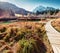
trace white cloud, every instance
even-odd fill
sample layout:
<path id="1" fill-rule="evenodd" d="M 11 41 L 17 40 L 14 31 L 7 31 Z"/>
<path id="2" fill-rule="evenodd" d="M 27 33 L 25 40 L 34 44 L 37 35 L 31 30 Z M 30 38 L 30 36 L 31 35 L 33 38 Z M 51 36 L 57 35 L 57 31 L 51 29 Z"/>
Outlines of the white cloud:
<path id="1" fill-rule="evenodd" d="M 0 0 L 2 2 L 10 2 L 10 0 Z"/>
<path id="2" fill-rule="evenodd" d="M 0 0 L 0 1 L 5 2 L 9 1 L 7 0 Z"/>

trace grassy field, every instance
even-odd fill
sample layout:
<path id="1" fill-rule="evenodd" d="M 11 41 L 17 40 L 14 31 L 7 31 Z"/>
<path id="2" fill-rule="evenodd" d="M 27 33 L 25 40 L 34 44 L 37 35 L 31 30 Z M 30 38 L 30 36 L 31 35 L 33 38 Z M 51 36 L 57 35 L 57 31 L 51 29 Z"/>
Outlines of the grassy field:
<path id="1" fill-rule="evenodd" d="M 51 23 L 54 28 L 59 32 L 60 32 L 60 19 L 55 19 L 57 20 L 52 21 L 52 23 Z"/>
<path id="2" fill-rule="evenodd" d="M 35 22 L 13 22 L 15 23 L 4 24 L 0 24 L 0 53 L 53 53 L 53 51 L 47 36 L 46 33 L 44 25 L 46 24 Z"/>

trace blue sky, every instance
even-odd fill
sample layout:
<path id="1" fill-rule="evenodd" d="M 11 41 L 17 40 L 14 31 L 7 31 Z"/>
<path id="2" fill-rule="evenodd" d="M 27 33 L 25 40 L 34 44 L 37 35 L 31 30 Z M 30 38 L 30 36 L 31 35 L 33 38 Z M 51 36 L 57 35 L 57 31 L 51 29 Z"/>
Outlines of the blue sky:
<path id="1" fill-rule="evenodd" d="M 47 6 L 56 8 L 60 8 L 60 0 L 0 0 L 0 1 L 9 2 L 15 4 L 17 6 L 25 9 L 31 11 L 36 7 L 40 5 L 47 7 Z"/>

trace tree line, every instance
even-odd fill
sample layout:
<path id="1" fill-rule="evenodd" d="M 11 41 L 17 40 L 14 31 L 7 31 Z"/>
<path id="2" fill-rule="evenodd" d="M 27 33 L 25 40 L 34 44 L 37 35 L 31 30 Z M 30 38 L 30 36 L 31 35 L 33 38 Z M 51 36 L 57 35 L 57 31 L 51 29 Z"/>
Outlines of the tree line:
<path id="1" fill-rule="evenodd" d="M 36 15 L 43 14 L 48 14 L 49 12 L 50 15 L 57 14 L 60 10 L 58 9 L 54 10 L 50 10 L 40 11 L 37 10 L 36 13 Z"/>

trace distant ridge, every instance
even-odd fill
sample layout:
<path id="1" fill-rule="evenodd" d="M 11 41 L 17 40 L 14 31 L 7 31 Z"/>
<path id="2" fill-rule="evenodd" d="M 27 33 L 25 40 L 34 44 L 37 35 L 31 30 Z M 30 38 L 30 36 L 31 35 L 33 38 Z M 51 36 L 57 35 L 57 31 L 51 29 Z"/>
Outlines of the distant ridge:
<path id="1" fill-rule="evenodd" d="M 0 9 L 10 11 L 11 10 L 15 13 L 19 14 L 23 14 L 32 13 L 22 8 L 20 8 L 13 4 L 6 2 L 0 2 Z"/>
<path id="2" fill-rule="evenodd" d="M 57 14 L 60 10 L 60 9 L 57 9 L 53 7 L 49 7 L 40 6 L 36 7 L 33 11 L 35 13 L 37 14 L 35 15 L 44 14 L 49 15 L 47 14 L 53 15 Z"/>
<path id="3" fill-rule="evenodd" d="M 35 12 L 39 11 L 39 12 L 51 10 L 53 11 L 57 9 L 54 9 L 56 8 L 50 7 L 39 6 L 37 7 L 34 9 L 33 8 L 33 12 Z"/>

